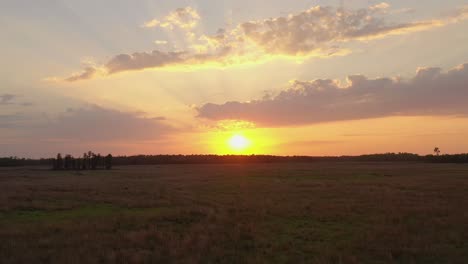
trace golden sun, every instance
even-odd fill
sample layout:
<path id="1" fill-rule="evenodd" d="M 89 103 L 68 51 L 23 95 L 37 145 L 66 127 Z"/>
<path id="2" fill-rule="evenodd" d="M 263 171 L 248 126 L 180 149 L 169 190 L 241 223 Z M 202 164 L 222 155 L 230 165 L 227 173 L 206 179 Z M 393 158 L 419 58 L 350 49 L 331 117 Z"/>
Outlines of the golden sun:
<path id="1" fill-rule="evenodd" d="M 228 141 L 228 144 L 231 149 L 235 151 L 240 152 L 245 150 L 249 147 L 251 143 L 250 140 L 243 136 L 238 134 L 235 134 L 237 135 L 233 135 Z"/>

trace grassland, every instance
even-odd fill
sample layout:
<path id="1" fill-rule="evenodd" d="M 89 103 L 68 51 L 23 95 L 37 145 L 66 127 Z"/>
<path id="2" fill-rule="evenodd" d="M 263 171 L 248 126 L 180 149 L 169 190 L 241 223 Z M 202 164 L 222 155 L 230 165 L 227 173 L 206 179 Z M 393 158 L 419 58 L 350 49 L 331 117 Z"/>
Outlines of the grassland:
<path id="1" fill-rule="evenodd" d="M 0 168 L 0 263 L 339 263 L 465 263 L 468 259 L 468 165 L 408 163 L 310 163 L 303 164 L 170 165 L 118 167 L 111 171 L 66 172 L 35 168 Z"/>

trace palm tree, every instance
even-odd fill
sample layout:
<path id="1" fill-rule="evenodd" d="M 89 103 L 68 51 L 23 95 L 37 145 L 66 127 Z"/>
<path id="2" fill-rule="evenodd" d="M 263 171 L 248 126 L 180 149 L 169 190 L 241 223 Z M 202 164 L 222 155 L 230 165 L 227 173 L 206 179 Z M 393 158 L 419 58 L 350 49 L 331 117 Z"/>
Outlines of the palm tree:
<path id="1" fill-rule="evenodd" d="M 435 147 L 434 150 L 435 155 L 438 156 L 440 155 L 440 151 L 441 152 L 439 147 Z"/>

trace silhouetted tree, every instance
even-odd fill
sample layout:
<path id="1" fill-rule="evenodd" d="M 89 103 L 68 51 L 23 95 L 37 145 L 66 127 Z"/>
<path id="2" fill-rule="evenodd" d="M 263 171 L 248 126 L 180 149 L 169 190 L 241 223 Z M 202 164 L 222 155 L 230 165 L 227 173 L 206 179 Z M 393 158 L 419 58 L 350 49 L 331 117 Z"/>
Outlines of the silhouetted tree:
<path id="1" fill-rule="evenodd" d="M 74 171 L 75 170 L 77 169 L 76 165 L 76 161 L 78 161 L 73 157 L 71 157 L 71 167 Z"/>
<path id="2" fill-rule="evenodd" d="M 81 170 L 82 168 L 82 161 L 81 163 L 82 159 L 81 158 L 77 158 L 76 161 L 76 170 Z"/>
<path id="3" fill-rule="evenodd" d="M 99 152 L 96 157 L 96 166 L 98 166 L 99 167 L 102 162 L 102 157 Z"/>
<path id="4" fill-rule="evenodd" d="M 86 152 L 85 154 L 84 152 L 82 161 L 81 164 L 82 162 L 81 166 L 82 164 L 82 169 L 85 170 L 87 169 L 88 160 L 88 156 Z"/>
<path id="5" fill-rule="evenodd" d="M 67 154 L 66 156 L 65 154 L 64 163 L 64 168 L 65 170 L 69 170 L 71 166 L 71 156 Z"/>
<path id="6" fill-rule="evenodd" d="M 56 169 L 59 170 L 63 169 L 63 159 L 60 153 L 57 154 L 56 163 Z"/>
<path id="7" fill-rule="evenodd" d="M 91 169 L 92 167 L 92 162 L 94 153 L 90 151 L 88 151 L 87 155 L 88 159 L 87 160 L 88 164 L 87 165 L 88 169 Z"/>
<path id="8" fill-rule="evenodd" d="M 112 158 L 113 158 L 111 154 L 108 154 L 105 158 L 105 167 L 108 171 L 109 170 L 112 168 Z"/>
<path id="9" fill-rule="evenodd" d="M 438 156 L 440 155 L 440 151 L 441 152 L 439 147 L 435 147 L 434 150 L 435 155 Z"/>
<path id="10" fill-rule="evenodd" d="M 53 170 L 58 170 L 58 166 L 57 159 L 53 158 L 52 161 L 52 166 Z"/>
<path id="11" fill-rule="evenodd" d="M 95 168 L 96 170 L 99 164 L 100 156 L 101 155 L 95 155 L 97 154 L 92 153 L 91 164 L 91 169 L 95 170 Z"/>

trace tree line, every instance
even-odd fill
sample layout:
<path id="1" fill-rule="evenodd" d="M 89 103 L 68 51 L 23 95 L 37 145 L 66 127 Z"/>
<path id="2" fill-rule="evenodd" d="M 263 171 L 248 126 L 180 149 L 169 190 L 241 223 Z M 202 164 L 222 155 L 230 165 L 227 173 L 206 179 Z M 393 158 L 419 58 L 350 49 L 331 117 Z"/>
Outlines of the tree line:
<path id="1" fill-rule="evenodd" d="M 51 159 L 31 159 L 21 158 L 14 156 L 10 156 L 12 157 L 0 157 L 0 167 L 6 167 L 27 166 L 47 166 L 51 163 Z"/>
<path id="2" fill-rule="evenodd" d="M 169 164 L 218 164 L 241 163 L 297 163 L 302 162 L 306 163 L 311 162 L 416 162 L 439 163 L 468 163 L 468 154 L 438 155 L 428 155 L 422 156 L 417 154 L 407 153 L 385 153 L 383 154 L 374 154 L 355 156 L 284 156 L 262 155 L 149 155 L 127 156 L 119 156 L 114 158 L 114 165 L 146 165 Z"/>
<path id="3" fill-rule="evenodd" d="M 122 156 L 112 157 L 112 155 L 103 156 L 90 152 L 86 152 L 82 157 L 76 158 L 70 155 L 59 155 L 55 158 L 45 159 L 23 159 L 15 157 L 0 158 L 0 167 L 13 166 L 34 166 L 38 165 L 49 166 L 57 170 L 67 170 L 96 169 L 103 167 L 109 169 L 116 165 L 146 165 L 169 164 L 217 164 L 240 163 L 274 163 L 315 162 L 416 162 L 439 163 L 468 163 L 468 154 L 449 154 L 441 155 L 439 151 L 432 155 L 420 155 L 409 153 L 394 153 L 374 154 L 355 156 L 336 156 L 332 157 L 310 156 L 284 156 L 262 155 L 150 155 Z"/>
<path id="4" fill-rule="evenodd" d="M 82 157 L 76 158 L 69 154 L 62 157 L 61 153 L 57 154 L 56 158 L 51 160 L 53 170 L 95 170 L 102 166 L 104 168 L 108 170 L 112 169 L 112 160 L 113 158 L 111 153 L 104 157 L 99 154 L 96 154 L 90 151 L 86 153 L 84 153 Z"/>

